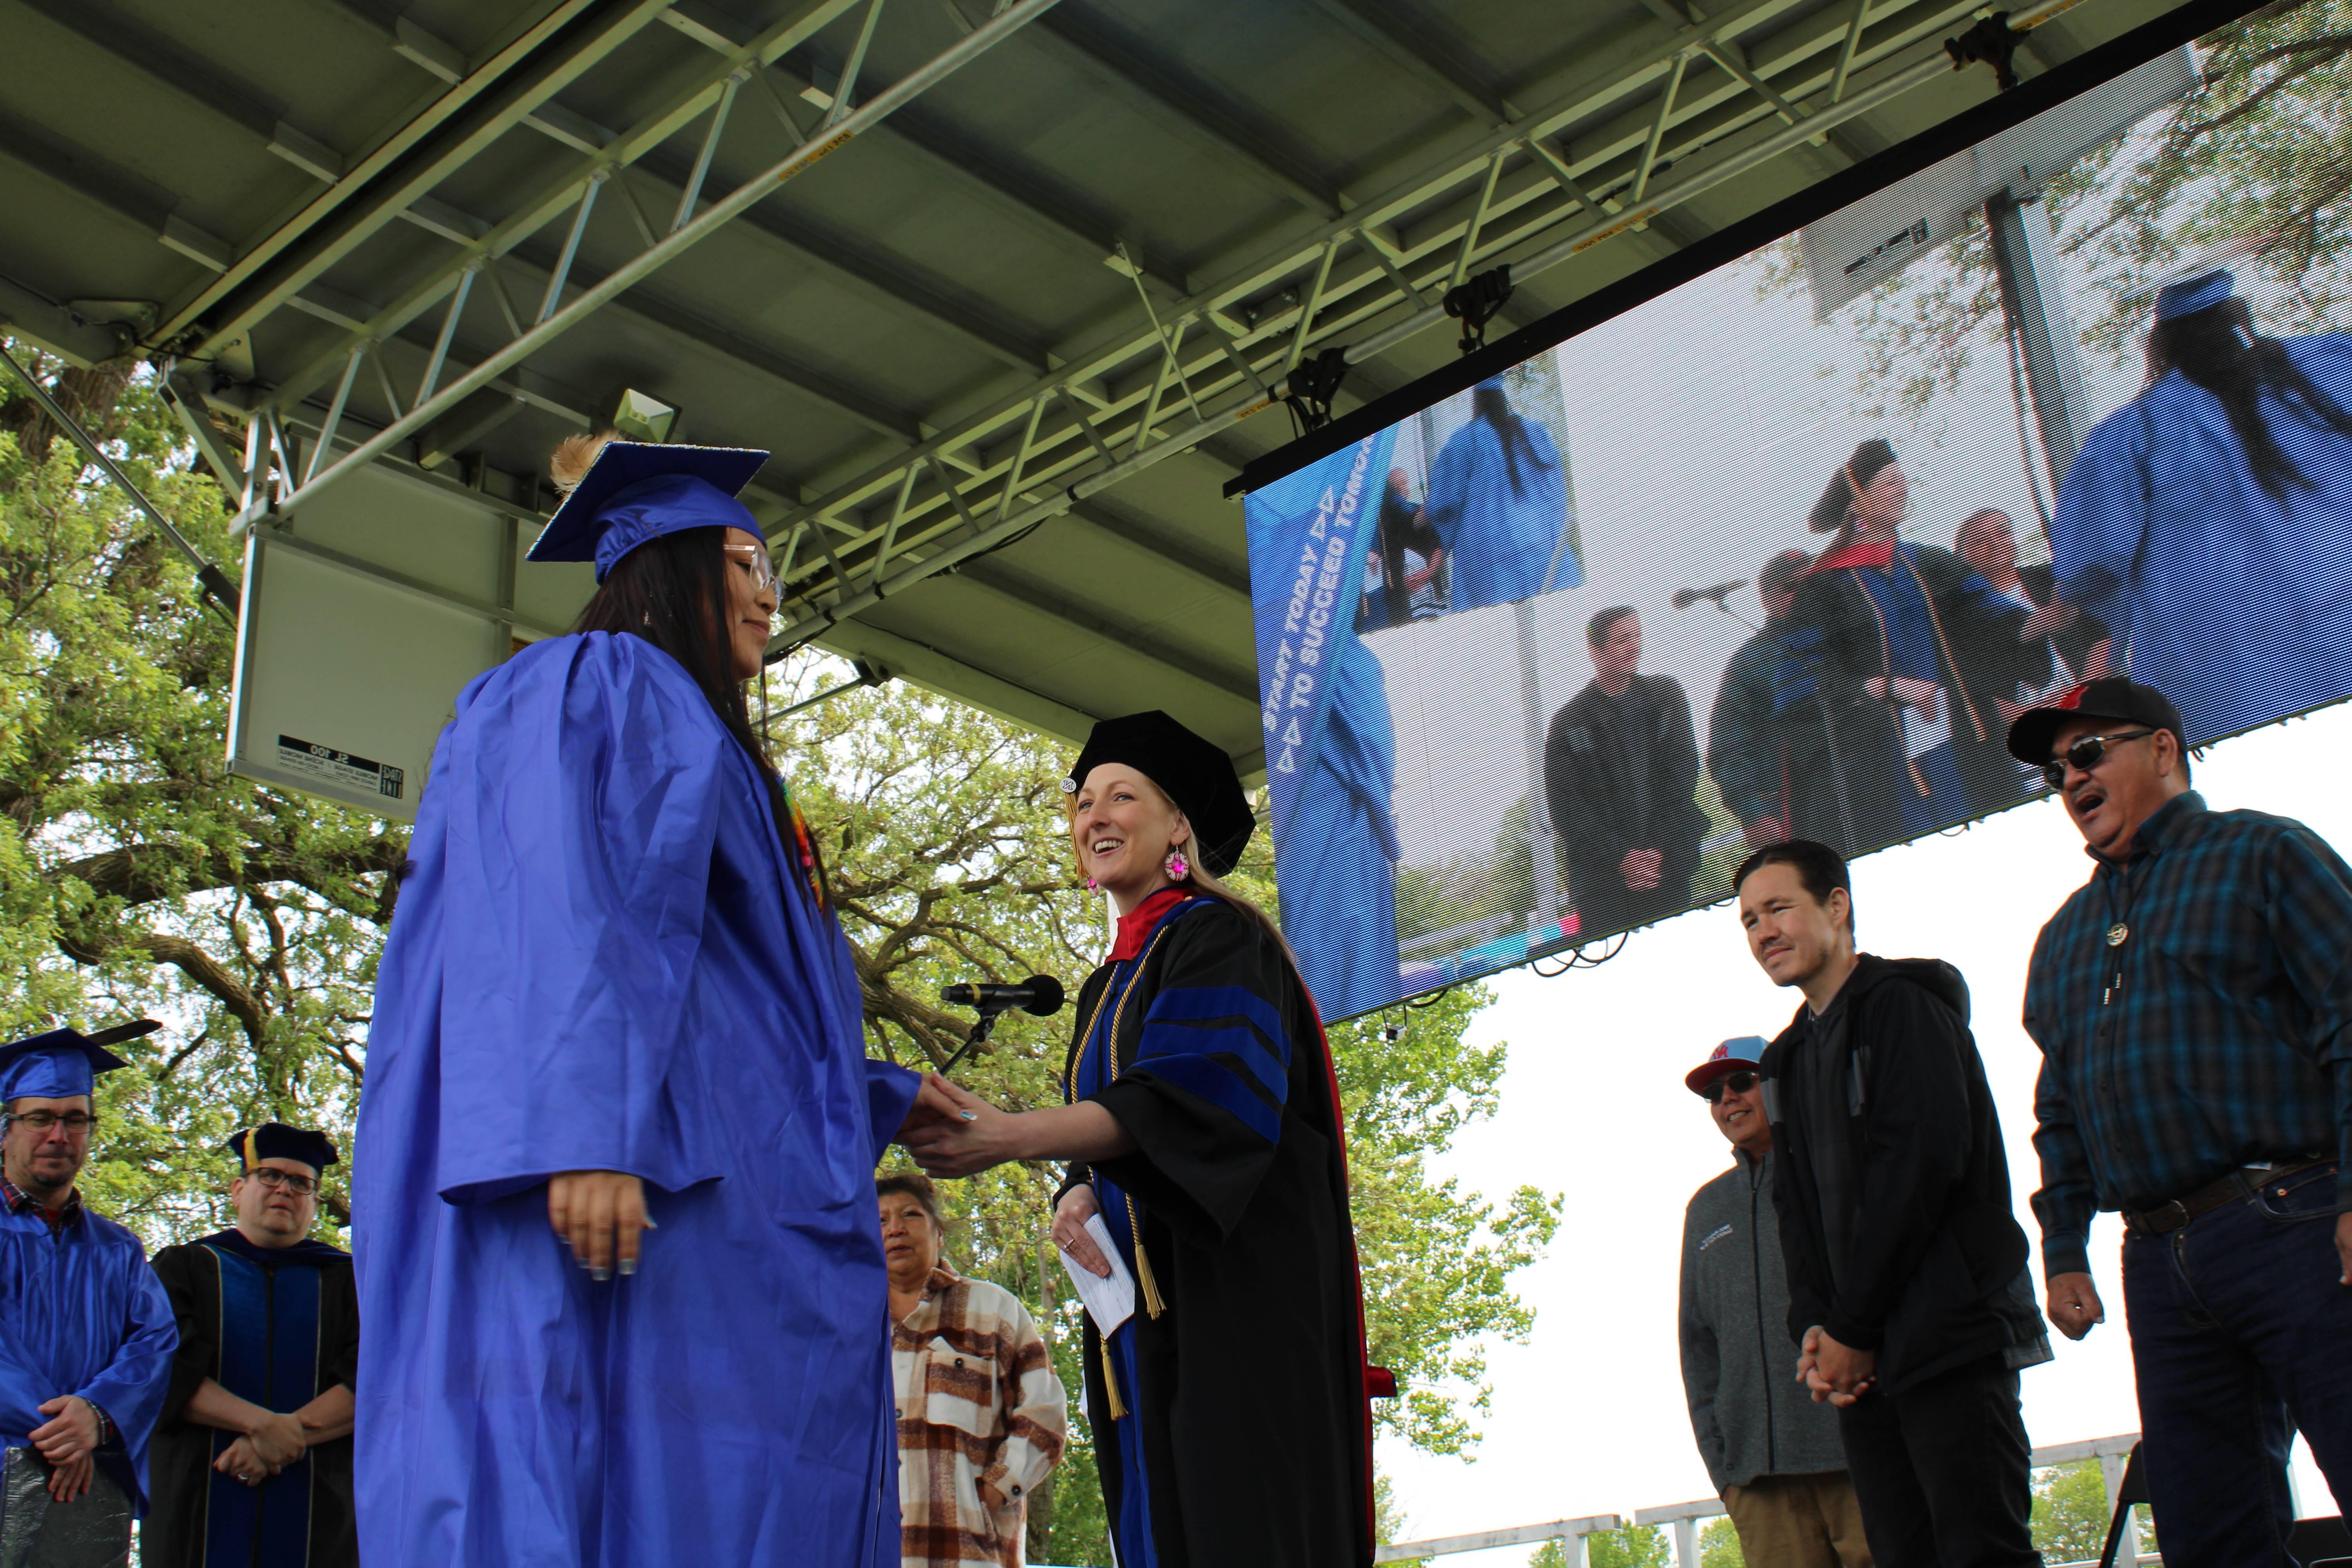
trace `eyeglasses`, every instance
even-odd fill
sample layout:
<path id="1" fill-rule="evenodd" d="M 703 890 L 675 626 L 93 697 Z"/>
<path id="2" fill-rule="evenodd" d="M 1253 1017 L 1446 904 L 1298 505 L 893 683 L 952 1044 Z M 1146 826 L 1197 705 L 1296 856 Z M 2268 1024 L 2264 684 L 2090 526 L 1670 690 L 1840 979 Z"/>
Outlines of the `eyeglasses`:
<path id="1" fill-rule="evenodd" d="M 297 1196 L 306 1197 L 315 1195 L 319 1189 L 318 1182 L 310 1177 L 268 1166 L 259 1166 L 245 1173 L 266 1187 L 273 1189 L 282 1188 Z"/>
<path id="2" fill-rule="evenodd" d="M 93 1115 L 79 1111 L 61 1114 L 54 1111 L 43 1110 L 15 1113 L 14 1120 L 39 1132 L 46 1133 L 62 1125 L 69 1134 L 87 1134 L 99 1120 Z"/>
<path id="3" fill-rule="evenodd" d="M 755 588 L 763 590 L 773 585 L 777 580 L 772 559 L 765 546 L 740 544 L 726 544 L 721 547 L 730 558 L 744 565 L 753 580 Z"/>
<path id="4" fill-rule="evenodd" d="M 1738 1070 L 1725 1075 L 1709 1084 L 1703 1093 L 1709 1103 L 1720 1103 L 1727 1092 L 1743 1094 L 1753 1089 L 1759 1080 L 1759 1074 L 1750 1070 Z"/>
<path id="5" fill-rule="evenodd" d="M 2162 731 L 2151 728 L 2109 735 L 2090 735 L 2078 738 L 2068 746 L 2063 754 L 2054 757 L 2042 764 L 2042 775 L 2053 790 L 2062 788 L 2069 763 L 2076 772 L 2088 773 L 2099 764 L 2110 745 L 2148 737 Z"/>

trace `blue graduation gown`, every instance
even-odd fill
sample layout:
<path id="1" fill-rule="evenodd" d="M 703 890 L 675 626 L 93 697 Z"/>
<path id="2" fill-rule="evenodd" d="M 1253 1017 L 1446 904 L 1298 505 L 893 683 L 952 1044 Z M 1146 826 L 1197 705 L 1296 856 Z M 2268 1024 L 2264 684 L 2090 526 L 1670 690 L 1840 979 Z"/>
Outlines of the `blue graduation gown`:
<path id="1" fill-rule="evenodd" d="M 1516 483 L 1499 433 L 1486 418 L 1475 418 L 1449 437 L 1430 470 L 1423 512 L 1450 554 L 1449 607 L 1462 610 L 1522 600 L 1549 590 L 1581 585 L 1581 565 L 1561 538 L 1570 518 L 1566 472 L 1549 434 L 1536 421 L 1514 416 L 1534 451 L 1518 450 Z"/>
<path id="2" fill-rule="evenodd" d="M 29 1447 L 29 1433 L 52 1419 L 37 1407 L 62 1394 L 79 1394 L 103 1409 L 119 1430 L 119 1440 L 99 1453 L 98 1463 L 133 1497 L 135 1510 L 143 1517 L 147 1495 L 147 1448 L 168 1388 L 178 1335 L 169 1300 L 133 1232 L 84 1207 L 79 1217 L 54 1234 L 39 1213 L 0 1210 L 0 1447 Z"/>
<path id="3" fill-rule="evenodd" d="M 2131 677 L 2162 690 L 2177 703 L 2192 745 L 2352 694 L 2352 441 L 2266 395 L 2260 405 L 2271 434 L 2311 486 L 2289 485 L 2281 498 L 2261 488 L 2220 400 L 2174 370 L 2095 427 L 2065 477 L 2051 532 L 2054 574 L 2064 600 L 2102 618 L 2126 646 Z M 2293 361 L 2337 407 L 2352 411 L 2352 337 L 2331 335 L 2280 340 Z"/>
<path id="4" fill-rule="evenodd" d="M 362 1321 L 355 1458 L 362 1560 L 443 1568 L 716 1563 L 860 1567 L 896 1562 L 898 1547 L 884 1267 L 873 1210 L 872 1172 L 919 1080 L 863 1056 L 859 995 L 845 942 L 782 841 L 765 784 L 678 664 L 637 637 L 593 632 L 540 642 L 467 686 L 438 743 L 381 974 L 355 1144 L 354 1231 Z M 593 1282 L 549 1228 L 544 1182 L 580 1168 L 640 1175 L 656 1224 L 635 1277 Z"/>
<path id="5" fill-rule="evenodd" d="M 1379 659 L 1349 638 L 1332 644 L 1332 689 L 1309 778 L 1295 792 L 1296 809 L 1285 818 L 1280 889 L 1286 929 L 1299 934 L 1296 947 L 1301 974 L 1319 1006 L 1333 1017 L 1349 1016 L 1392 1002 L 1399 993 L 1399 943 L 1395 903 L 1395 867 L 1401 852 L 1392 817 L 1395 759 L 1393 727 Z"/>

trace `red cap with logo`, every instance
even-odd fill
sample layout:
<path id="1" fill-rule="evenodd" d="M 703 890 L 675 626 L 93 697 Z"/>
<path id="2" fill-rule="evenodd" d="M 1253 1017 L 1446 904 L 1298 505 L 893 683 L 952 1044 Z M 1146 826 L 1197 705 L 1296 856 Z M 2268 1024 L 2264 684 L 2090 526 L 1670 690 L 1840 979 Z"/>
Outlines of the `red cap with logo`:
<path id="1" fill-rule="evenodd" d="M 1726 1040 L 1716 1047 L 1706 1062 L 1685 1075 L 1685 1083 L 1691 1091 L 1703 1097 L 1717 1080 L 1735 1071 L 1756 1071 L 1768 1043 L 1762 1037 L 1751 1036 Z"/>

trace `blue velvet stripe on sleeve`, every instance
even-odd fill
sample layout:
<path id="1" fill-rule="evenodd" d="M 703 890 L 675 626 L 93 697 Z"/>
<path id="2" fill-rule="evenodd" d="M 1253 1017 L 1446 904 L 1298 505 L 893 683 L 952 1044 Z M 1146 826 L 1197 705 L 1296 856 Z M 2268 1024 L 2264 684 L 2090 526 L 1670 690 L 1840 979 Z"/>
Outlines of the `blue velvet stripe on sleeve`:
<path id="1" fill-rule="evenodd" d="M 1281 1113 L 1286 1096 L 1290 1053 L 1289 1037 L 1275 1006 L 1255 993 L 1239 985 L 1171 988 L 1154 998 L 1140 1036 L 1134 1066 L 1228 1112 L 1271 1143 L 1277 1141 Z"/>

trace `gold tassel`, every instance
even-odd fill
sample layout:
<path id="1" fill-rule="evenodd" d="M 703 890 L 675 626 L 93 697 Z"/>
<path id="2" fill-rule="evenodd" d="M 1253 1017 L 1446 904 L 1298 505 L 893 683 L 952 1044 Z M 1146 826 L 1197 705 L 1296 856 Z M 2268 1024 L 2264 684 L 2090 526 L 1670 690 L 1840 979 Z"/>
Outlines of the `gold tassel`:
<path id="1" fill-rule="evenodd" d="M 1135 1245 L 1136 1274 L 1140 1284 L 1148 1315 L 1154 1319 L 1161 1315 L 1166 1308 L 1158 1287 L 1146 1251 L 1139 1237 Z"/>
<path id="2" fill-rule="evenodd" d="M 1109 1416 L 1114 1421 L 1124 1418 L 1127 1411 L 1118 1393 L 1114 1363 L 1108 1338 L 1098 1339 L 1098 1344 Z"/>

